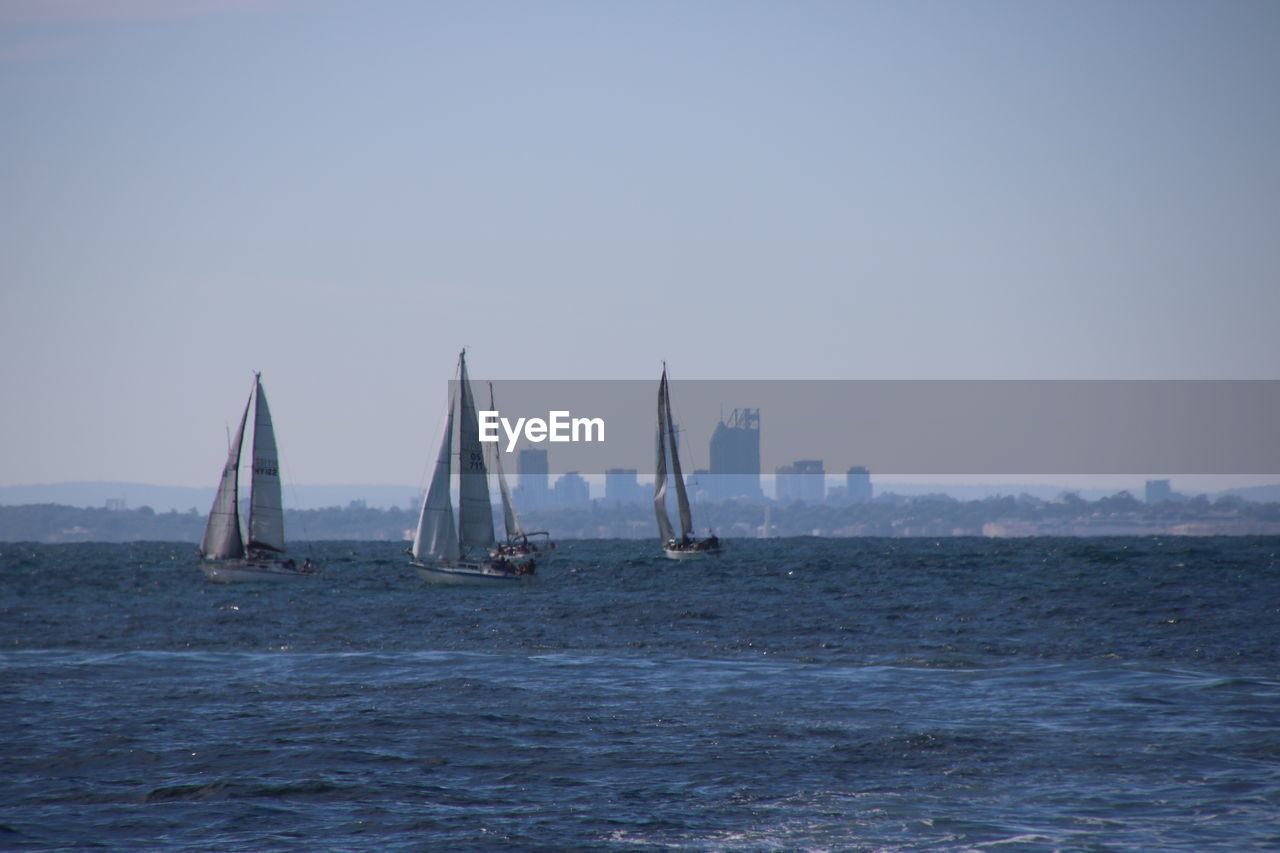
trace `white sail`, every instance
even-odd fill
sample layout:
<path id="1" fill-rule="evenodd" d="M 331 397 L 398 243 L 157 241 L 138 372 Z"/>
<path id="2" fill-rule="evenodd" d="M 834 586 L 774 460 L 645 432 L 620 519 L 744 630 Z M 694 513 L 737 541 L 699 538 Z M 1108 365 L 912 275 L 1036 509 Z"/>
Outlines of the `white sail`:
<path id="1" fill-rule="evenodd" d="M 671 474 L 676 490 L 682 536 L 688 537 L 693 535 L 693 527 L 690 505 L 678 455 L 678 443 L 671 409 L 668 384 L 665 380 L 665 370 L 662 386 L 666 404 L 667 434 L 669 442 L 671 462 Z"/>
<path id="2" fill-rule="evenodd" d="M 667 483 L 667 465 L 665 447 L 666 442 L 665 438 L 667 418 L 666 373 L 665 366 L 660 382 L 657 405 L 656 456 L 656 469 L 653 502 L 661 540 L 665 543 L 674 538 L 674 532 L 666 508 L 665 499 Z"/>
<path id="3" fill-rule="evenodd" d="M 492 509 L 482 443 L 479 439 L 478 419 L 465 362 L 465 351 L 460 357 L 460 377 L 459 381 L 461 418 L 459 428 L 459 469 L 460 479 L 459 502 L 459 541 L 464 552 L 475 550 L 484 553 L 494 546 L 495 540 Z"/>
<path id="4" fill-rule="evenodd" d="M 244 547 L 240 524 L 238 504 L 238 474 L 244 430 L 253 396 L 252 391 L 240 423 L 228 452 L 221 479 L 210 513 L 201 545 L 201 552 L 204 558 L 213 560 L 236 559 L 244 557 Z"/>
<path id="5" fill-rule="evenodd" d="M 454 400 L 450 397 L 445 429 L 432 479 L 424 500 L 411 552 L 415 559 L 457 560 L 460 556 L 458 534 L 455 526 L 450 494 L 451 460 L 454 426 Z"/>
<path id="6" fill-rule="evenodd" d="M 493 442 L 493 469 L 497 477 L 503 512 L 504 528 L 508 541 L 519 539 L 525 535 L 513 502 L 509 486 L 500 462 L 502 452 L 498 442 Z M 491 397 L 490 410 L 497 411 L 494 400 L 492 383 L 489 387 Z"/>
<path id="7" fill-rule="evenodd" d="M 256 399 L 252 462 L 252 478 L 249 520 L 249 549 L 282 552 L 285 548 L 284 527 L 278 455 L 269 409 L 259 374 L 255 384 Z"/>

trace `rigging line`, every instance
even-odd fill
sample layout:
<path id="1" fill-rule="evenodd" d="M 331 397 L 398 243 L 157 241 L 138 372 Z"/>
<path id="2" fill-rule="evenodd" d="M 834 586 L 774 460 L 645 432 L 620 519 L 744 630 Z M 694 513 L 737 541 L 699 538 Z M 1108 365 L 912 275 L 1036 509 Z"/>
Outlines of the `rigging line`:
<path id="1" fill-rule="evenodd" d="M 670 389 L 672 382 L 670 373 L 664 360 L 664 371 L 667 377 L 667 402 L 668 416 L 672 421 L 676 446 L 686 448 L 682 460 L 681 472 L 687 492 L 691 486 L 700 488 L 691 502 L 691 509 L 697 506 L 702 521 L 710 521 L 712 516 L 710 500 L 706 496 L 704 485 L 693 472 L 697 470 L 691 458 L 691 445 L 672 400 Z M 714 523 L 706 529 L 714 532 Z M 684 473 L 687 467 L 691 473 Z M 696 534 L 696 523 L 694 529 Z"/>
<path id="2" fill-rule="evenodd" d="M 682 419 L 678 417 L 675 405 L 673 404 L 670 389 L 672 382 L 669 371 L 667 371 L 667 400 L 668 418 L 671 420 L 675 439 L 675 445 L 673 449 L 678 451 L 682 448 L 686 448 L 681 457 L 682 465 L 682 475 L 687 488 L 690 479 L 690 475 L 683 475 L 683 469 L 691 464 L 688 447 L 688 442 L 684 434 L 685 430 Z M 666 370 L 666 365 L 664 361 L 664 370 Z"/>
<path id="3" fill-rule="evenodd" d="M 302 541 L 306 543 L 306 552 L 309 557 L 315 556 L 312 548 L 313 544 L 306 520 L 306 515 L 301 506 L 301 502 L 297 490 L 296 484 L 286 466 L 280 443 L 277 438 L 276 447 L 276 454 L 281 473 L 283 479 L 288 481 L 294 503 L 296 515 L 304 537 Z M 283 518 L 283 506 L 281 512 Z"/>

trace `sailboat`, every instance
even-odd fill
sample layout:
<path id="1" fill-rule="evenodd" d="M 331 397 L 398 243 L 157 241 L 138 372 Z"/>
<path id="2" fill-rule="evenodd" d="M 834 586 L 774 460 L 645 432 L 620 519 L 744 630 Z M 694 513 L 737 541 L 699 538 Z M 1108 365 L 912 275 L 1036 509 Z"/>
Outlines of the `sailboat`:
<path id="1" fill-rule="evenodd" d="M 498 480 L 506 537 L 506 542 L 496 545 L 489 554 L 496 559 L 515 565 L 533 567 L 537 561 L 544 562 L 550 558 L 555 545 L 547 531 L 525 531 L 515 508 L 510 489 L 501 465 L 501 451 L 497 442 L 492 445 L 492 469 Z M 492 383 L 490 383 L 490 410 L 496 411 Z"/>
<path id="2" fill-rule="evenodd" d="M 487 474 L 483 450 L 479 438 L 478 417 L 466 367 L 465 350 L 459 354 L 457 396 L 451 390 L 445 427 L 432 479 L 424 499 L 411 551 L 411 563 L 428 583 L 459 585 L 490 585 L 517 582 L 531 577 L 534 570 L 533 562 L 519 564 L 496 558 L 492 553 L 496 545 Z M 460 410 L 457 453 L 460 484 L 456 523 L 450 492 L 454 452 L 455 410 Z"/>
<path id="3" fill-rule="evenodd" d="M 691 509 L 680 465 L 675 428 L 671 410 L 665 361 L 658 393 L 658 402 L 656 448 L 656 470 L 653 499 L 656 517 L 665 555 L 670 559 L 685 560 L 723 554 L 723 544 L 714 534 L 703 540 L 694 539 Z M 666 509 L 667 469 L 668 453 L 671 461 L 671 477 L 675 485 L 682 534 L 677 538 Z"/>
<path id="4" fill-rule="evenodd" d="M 231 445 L 201 544 L 201 568 L 211 580 L 222 583 L 246 581 L 288 581 L 318 574 L 308 558 L 301 567 L 286 557 L 278 455 L 270 413 L 259 373 L 255 373 L 253 388 Z M 251 481 L 247 542 L 241 531 L 238 486 L 243 439 L 251 405 L 254 409 Z"/>

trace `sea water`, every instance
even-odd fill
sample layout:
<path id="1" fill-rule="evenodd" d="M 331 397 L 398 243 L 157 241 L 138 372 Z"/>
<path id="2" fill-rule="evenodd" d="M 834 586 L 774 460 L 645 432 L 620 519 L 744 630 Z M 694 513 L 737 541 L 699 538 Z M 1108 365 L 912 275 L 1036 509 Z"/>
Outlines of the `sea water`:
<path id="1" fill-rule="evenodd" d="M 0 545 L 0 850 L 667 851 L 1198 851 L 1280 849 L 1280 539 L 1105 538 L 1004 540 L 807 539 L 730 541 L 727 555 L 703 562 L 668 562 L 649 541 L 564 542 L 533 583 L 502 589 L 432 587 L 420 582 L 397 543 L 322 543 L 295 549 L 323 566 L 323 576 L 294 584 L 213 585 L 200 573 L 189 545 Z"/>

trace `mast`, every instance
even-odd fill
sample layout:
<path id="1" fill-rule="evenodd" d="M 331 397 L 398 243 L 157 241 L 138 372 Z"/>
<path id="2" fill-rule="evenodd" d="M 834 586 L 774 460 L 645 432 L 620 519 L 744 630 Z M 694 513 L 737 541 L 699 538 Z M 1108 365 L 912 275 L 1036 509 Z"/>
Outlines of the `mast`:
<path id="1" fill-rule="evenodd" d="M 281 552 L 285 550 L 284 528 L 278 453 L 269 408 L 261 382 L 259 372 L 255 376 L 255 392 L 256 400 L 253 444 L 248 548 L 255 550 Z"/>
<path id="2" fill-rule="evenodd" d="M 255 395 L 251 392 L 234 439 L 231 443 L 220 482 L 209 516 L 201 547 L 202 556 L 208 559 L 238 559 L 244 557 L 244 546 L 240 525 L 238 502 L 238 474 L 244 430 L 250 406 Z"/>
<path id="3" fill-rule="evenodd" d="M 459 503 L 459 541 L 462 551 L 477 549 L 483 552 L 494 546 L 495 538 L 487 475 L 482 444 L 479 440 L 478 418 L 465 361 L 465 349 L 459 356 L 460 372 L 460 398 L 461 418 L 459 438 L 459 468 L 460 480 Z"/>
<path id="4" fill-rule="evenodd" d="M 662 543 L 666 543 L 674 538 L 674 532 L 666 508 L 665 500 L 667 481 L 667 466 L 665 448 L 665 432 L 667 420 L 667 382 L 665 361 L 659 387 L 657 405 L 656 454 L 656 469 L 653 500 L 656 518 Z"/>
<path id="5" fill-rule="evenodd" d="M 505 532 L 508 540 L 522 538 L 524 533 L 514 506 L 509 487 L 501 465 L 501 457 L 502 451 L 497 441 L 493 445 L 493 468 L 497 476 L 502 506 Z M 491 397 L 490 409 L 496 411 L 492 383 L 488 383 Z"/>

